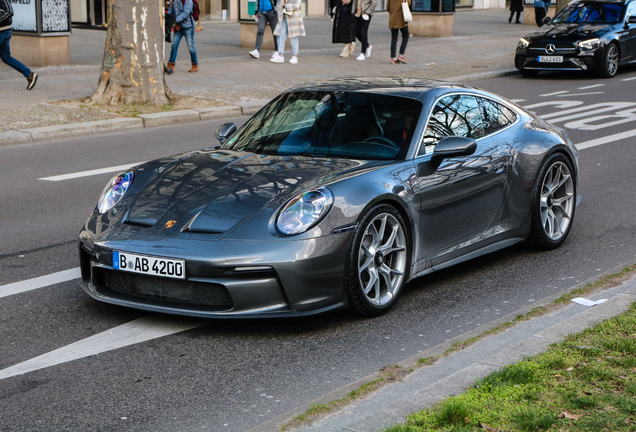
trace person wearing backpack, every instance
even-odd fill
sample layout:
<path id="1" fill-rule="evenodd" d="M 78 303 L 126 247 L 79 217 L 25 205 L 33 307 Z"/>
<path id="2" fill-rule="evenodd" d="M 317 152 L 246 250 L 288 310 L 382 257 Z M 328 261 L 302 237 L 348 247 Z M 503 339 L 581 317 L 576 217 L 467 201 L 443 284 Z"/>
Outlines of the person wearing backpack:
<path id="1" fill-rule="evenodd" d="M 3 62 L 17 71 L 24 75 L 27 80 L 27 90 L 31 90 L 37 82 L 38 74 L 33 72 L 23 64 L 11 56 L 10 49 L 10 40 L 12 36 L 12 21 L 13 11 L 10 0 L 0 0 L 0 58 Z"/>
<path id="2" fill-rule="evenodd" d="M 175 65 L 178 49 L 182 38 L 185 37 L 190 54 L 192 67 L 188 72 L 193 73 L 198 72 L 198 60 L 194 42 L 195 22 L 198 18 L 198 3 L 195 11 L 195 6 L 196 0 L 174 0 L 168 12 L 170 14 L 174 14 L 175 17 L 174 32 L 169 61 L 165 70 L 166 73 L 170 74 L 174 72 Z M 194 16 L 194 12 L 197 12 L 197 17 Z"/>
<path id="3" fill-rule="evenodd" d="M 278 15 L 276 11 L 276 0 L 257 0 L 256 2 L 257 28 L 257 33 L 255 45 L 255 49 L 249 52 L 250 56 L 257 59 L 260 57 L 260 52 L 267 23 L 269 23 L 273 35 L 278 22 Z M 278 51 L 277 39 L 274 35 L 274 54 Z"/>

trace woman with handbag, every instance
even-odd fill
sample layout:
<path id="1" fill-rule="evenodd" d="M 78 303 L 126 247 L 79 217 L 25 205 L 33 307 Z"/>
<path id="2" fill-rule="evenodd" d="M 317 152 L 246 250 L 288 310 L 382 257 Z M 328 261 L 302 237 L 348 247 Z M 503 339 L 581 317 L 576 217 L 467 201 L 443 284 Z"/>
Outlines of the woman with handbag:
<path id="1" fill-rule="evenodd" d="M 411 0 L 387 0 L 387 9 L 389 13 L 389 27 L 391 31 L 391 64 L 406 64 L 407 62 L 404 55 L 408 42 L 409 36 L 408 22 L 412 19 L 409 8 L 411 4 Z M 402 40 L 398 56 L 396 56 L 396 51 L 398 35 L 398 32 L 401 32 Z"/>

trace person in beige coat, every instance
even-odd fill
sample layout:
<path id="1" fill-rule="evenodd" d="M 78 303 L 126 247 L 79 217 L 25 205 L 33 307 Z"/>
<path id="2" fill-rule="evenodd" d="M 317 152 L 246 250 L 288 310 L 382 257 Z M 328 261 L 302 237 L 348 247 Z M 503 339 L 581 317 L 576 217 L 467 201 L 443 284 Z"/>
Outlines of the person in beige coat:
<path id="1" fill-rule="evenodd" d="M 277 7 L 278 21 L 273 34 L 277 39 L 277 44 L 278 50 L 269 60 L 274 63 L 284 63 L 284 50 L 287 37 L 289 37 L 292 56 L 288 63 L 293 64 L 298 64 L 298 54 L 299 46 L 298 37 L 306 35 L 304 24 L 301 12 L 301 0 L 279 0 Z"/>
<path id="2" fill-rule="evenodd" d="M 357 2 L 355 16 L 358 21 L 356 38 L 361 41 L 361 53 L 355 60 L 365 60 L 371 56 L 372 45 L 369 44 L 368 37 L 368 29 L 377 4 L 377 0 L 353 0 Z"/>
<path id="3" fill-rule="evenodd" d="M 389 13 L 389 27 L 391 31 L 391 64 L 406 64 L 407 62 L 404 56 L 405 51 L 408 43 L 409 35 L 408 23 L 405 22 L 402 10 L 402 4 L 403 0 L 387 0 L 387 9 Z M 396 56 L 396 49 L 398 36 L 398 32 L 401 32 L 402 40 L 398 56 Z M 409 6 L 411 6 L 411 0 L 406 0 Z"/>

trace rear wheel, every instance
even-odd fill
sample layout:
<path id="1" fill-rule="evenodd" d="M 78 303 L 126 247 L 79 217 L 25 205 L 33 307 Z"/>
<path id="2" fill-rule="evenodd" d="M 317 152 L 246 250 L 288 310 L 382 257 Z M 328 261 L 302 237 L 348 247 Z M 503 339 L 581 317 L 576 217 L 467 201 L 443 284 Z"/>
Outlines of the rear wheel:
<path id="1" fill-rule="evenodd" d="M 615 76 L 617 72 L 619 66 L 620 60 L 620 52 L 618 47 L 615 43 L 611 43 L 608 47 L 606 55 L 602 63 L 602 68 L 600 74 L 602 77 L 611 78 Z"/>
<path id="2" fill-rule="evenodd" d="M 519 69 L 519 73 L 524 77 L 534 77 L 538 75 L 539 71 L 537 70 Z"/>
<path id="3" fill-rule="evenodd" d="M 571 163 L 563 154 L 558 153 L 549 157 L 542 167 L 536 181 L 533 194 L 531 230 L 529 240 L 532 244 L 541 249 L 548 250 L 557 248 L 564 242 L 570 231 L 576 207 L 576 183 L 573 176 L 573 169 Z"/>
<path id="4" fill-rule="evenodd" d="M 404 222 L 400 214 L 392 205 L 379 205 L 370 210 L 359 225 L 354 236 L 347 265 L 349 307 L 355 313 L 366 316 L 377 316 L 386 312 L 393 306 L 407 279 L 410 259 L 410 244 Z"/>

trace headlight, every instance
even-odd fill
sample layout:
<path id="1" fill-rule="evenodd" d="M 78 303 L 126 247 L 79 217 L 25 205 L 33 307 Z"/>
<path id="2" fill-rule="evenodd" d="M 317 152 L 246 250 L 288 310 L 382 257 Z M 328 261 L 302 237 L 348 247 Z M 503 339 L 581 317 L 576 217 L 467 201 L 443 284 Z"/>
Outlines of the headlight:
<path id="1" fill-rule="evenodd" d="M 301 233 L 307 230 L 317 223 L 329 210 L 333 202 L 333 196 L 330 190 L 326 188 L 321 188 L 311 191 L 305 192 L 297 196 L 288 202 L 279 213 L 276 224 L 277 230 L 283 234 L 288 235 L 293 235 Z"/>
<path id="2" fill-rule="evenodd" d="M 519 42 L 517 47 L 518 49 L 522 49 L 527 47 L 529 46 L 529 42 L 526 39 L 522 38 L 521 38 Z"/>
<path id="3" fill-rule="evenodd" d="M 578 42 L 578 45 L 583 49 L 589 50 L 591 49 L 595 49 L 600 47 L 604 44 L 603 43 L 600 39 L 596 38 L 594 39 L 588 40 L 580 42 Z"/>
<path id="4" fill-rule="evenodd" d="M 98 211 L 102 214 L 114 207 L 121 199 L 129 188 L 134 178 L 134 170 L 128 170 L 130 171 L 123 172 L 112 178 L 102 192 L 98 202 Z"/>

